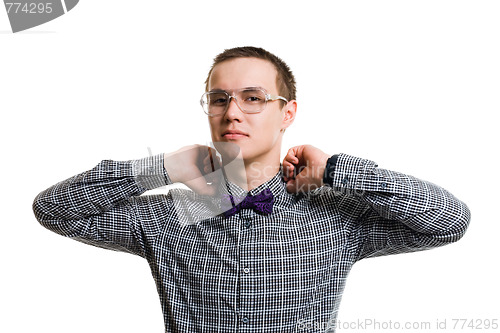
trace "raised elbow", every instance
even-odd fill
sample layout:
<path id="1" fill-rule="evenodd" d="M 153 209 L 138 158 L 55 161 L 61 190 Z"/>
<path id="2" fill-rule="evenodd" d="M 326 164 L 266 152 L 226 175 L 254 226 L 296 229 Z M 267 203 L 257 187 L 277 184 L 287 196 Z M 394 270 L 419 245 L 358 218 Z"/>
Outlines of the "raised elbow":
<path id="1" fill-rule="evenodd" d="M 459 215 L 457 217 L 457 222 L 458 228 L 457 241 L 464 236 L 464 235 L 470 224 L 471 218 L 471 214 L 470 210 L 467 205 L 461 202 L 461 211 Z"/>
<path id="2" fill-rule="evenodd" d="M 470 208 L 461 201 L 457 200 L 453 206 L 443 210 L 441 218 L 442 222 L 443 220 L 444 231 L 439 233 L 434 236 L 441 242 L 444 244 L 452 243 L 457 241 L 461 239 L 465 234 L 470 224 L 471 216 Z"/>
<path id="3" fill-rule="evenodd" d="M 45 192 L 43 192 L 38 195 L 35 198 L 32 205 L 33 212 L 38 222 L 44 227 L 52 231 L 60 234 L 64 234 L 62 231 L 65 227 L 68 221 L 60 216 L 63 209 L 59 206 L 52 202 L 46 197 Z"/>
<path id="4" fill-rule="evenodd" d="M 39 194 L 35 197 L 35 198 L 32 205 L 33 212 L 38 222 L 43 226 L 50 229 L 49 224 L 50 226 L 51 216 L 48 203 L 44 200 L 43 199 L 43 192 Z"/>

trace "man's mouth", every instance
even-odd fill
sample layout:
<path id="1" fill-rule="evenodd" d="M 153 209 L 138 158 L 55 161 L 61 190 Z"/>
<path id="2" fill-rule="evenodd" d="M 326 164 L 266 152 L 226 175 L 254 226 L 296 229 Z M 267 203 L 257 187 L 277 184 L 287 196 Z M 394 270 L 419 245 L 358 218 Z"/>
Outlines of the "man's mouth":
<path id="1" fill-rule="evenodd" d="M 237 130 L 229 130 L 222 133 L 222 137 L 226 138 L 227 139 L 238 139 L 246 137 L 248 137 L 248 134 L 244 132 Z"/>

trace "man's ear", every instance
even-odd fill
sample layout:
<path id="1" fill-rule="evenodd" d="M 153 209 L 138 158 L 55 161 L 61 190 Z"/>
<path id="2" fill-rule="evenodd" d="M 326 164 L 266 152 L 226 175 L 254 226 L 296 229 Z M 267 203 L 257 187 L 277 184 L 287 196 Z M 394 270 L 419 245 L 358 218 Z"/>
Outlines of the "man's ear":
<path id="1" fill-rule="evenodd" d="M 283 131 L 287 128 L 294 122 L 297 110 L 297 104 L 296 100 L 290 100 L 283 108 L 284 112 L 283 117 L 282 126 L 281 130 Z"/>

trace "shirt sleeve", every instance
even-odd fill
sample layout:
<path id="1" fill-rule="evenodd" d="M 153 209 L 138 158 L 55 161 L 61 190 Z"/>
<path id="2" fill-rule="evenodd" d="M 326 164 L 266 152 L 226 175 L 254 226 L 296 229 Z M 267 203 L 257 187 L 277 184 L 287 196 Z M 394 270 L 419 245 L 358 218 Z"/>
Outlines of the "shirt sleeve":
<path id="1" fill-rule="evenodd" d="M 470 222 L 470 212 L 467 206 L 447 191 L 437 185 L 400 173 L 379 168 L 375 162 L 339 153 L 335 168 L 332 184 L 334 190 L 352 197 L 356 197 L 364 209 L 358 210 L 359 215 L 355 226 L 352 231 L 358 243 L 356 247 L 358 260 L 364 258 L 406 252 L 419 251 L 455 242 L 463 236 Z M 340 208 L 344 214 L 352 214 L 347 206 Z"/>
<path id="2" fill-rule="evenodd" d="M 145 191 L 160 187 L 171 183 L 169 178 L 163 166 L 163 154 L 137 160 L 121 162 L 105 160 L 92 169 L 70 178 L 55 185 L 40 193 L 35 199 L 33 205 L 33 211 L 38 221 L 49 230 L 85 243 L 109 249 L 133 253 L 144 257 L 148 238 L 154 237 L 154 232 L 161 230 L 161 225 L 152 225 L 162 223 L 161 220 L 151 218 L 143 219 L 137 212 L 136 205 L 165 205 L 169 210 L 167 197 L 158 195 L 146 200 L 138 197 Z M 143 224 L 145 219 L 149 225 Z"/>

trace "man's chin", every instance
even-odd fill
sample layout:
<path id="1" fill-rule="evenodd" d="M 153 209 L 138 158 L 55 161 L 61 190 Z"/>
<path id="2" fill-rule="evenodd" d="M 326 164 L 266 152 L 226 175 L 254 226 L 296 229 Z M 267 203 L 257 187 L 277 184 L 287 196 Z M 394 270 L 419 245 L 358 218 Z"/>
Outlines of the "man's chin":
<path id="1" fill-rule="evenodd" d="M 221 155 L 225 164 L 227 164 L 236 159 L 242 159 L 243 155 L 242 150 L 239 145 L 233 142 L 227 142 L 223 141 L 225 142 L 213 142 L 214 146 L 216 149 Z"/>

